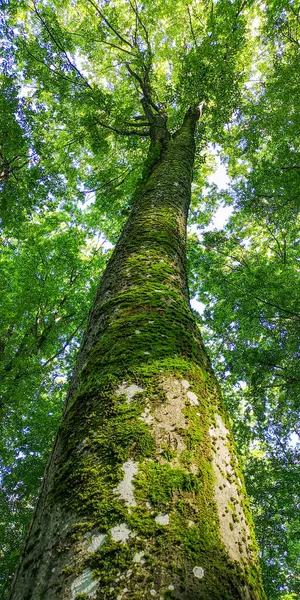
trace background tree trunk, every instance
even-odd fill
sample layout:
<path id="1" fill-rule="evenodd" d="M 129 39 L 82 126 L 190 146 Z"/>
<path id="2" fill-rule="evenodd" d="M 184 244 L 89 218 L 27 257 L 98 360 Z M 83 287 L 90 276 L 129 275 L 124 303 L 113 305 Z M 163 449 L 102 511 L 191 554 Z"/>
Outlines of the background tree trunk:
<path id="1" fill-rule="evenodd" d="M 160 116 L 152 126 L 151 145 L 143 180 L 138 187 L 132 212 L 109 262 L 90 313 L 87 329 L 72 380 L 63 419 L 46 473 L 38 505 L 11 596 L 11 600 L 124 599 L 159 598 L 227 600 L 238 599 L 256 600 L 264 598 L 257 564 L 255 540 L 245 490 L 221 397 L 189 305 L 186 271 L 186 229 L 195 149 L 194 134 L 199 109 L 188 111 L 181 127 L 173 137 L 168 134 L 165 121 Z"/>

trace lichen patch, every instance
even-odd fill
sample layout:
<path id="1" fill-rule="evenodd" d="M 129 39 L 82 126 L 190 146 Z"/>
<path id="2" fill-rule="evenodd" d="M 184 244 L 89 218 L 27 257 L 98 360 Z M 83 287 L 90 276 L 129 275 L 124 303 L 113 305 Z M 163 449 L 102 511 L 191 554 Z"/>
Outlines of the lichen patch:
<path id="1" fill-rule="evenodd" d="M 151 425 L 153 422 L 153 418 L 151 414 L 150 409 L 149 407 L 145 407 L 144 411 L 140 417 L 138 417 L 148 425 Z"/>
<path id="2" fill-rule="evenodd" d="M 110 533 L 114 541 L 124 543 L 128 540 L 131 535 L 131 530 L 127 527 L 126 523 L 122 523 L 110 529 Z"/>
<path id="3" fill-rule="evenodd" d="M 133 562 L 136 563 L 143 564 L 145 562 L 144 557 L 144 552 L 137 552 L 133 557 Z"/>
<path id="4" fill-rule="evenodd" d="M 78 594 L 84 594 L 90 598 L 96 598 L 97 589 L 99 588 L 99 582 L 93 579 L 93 575 L 91 569 L 87 568 L 74 580 L 71 586 L 72 600 L 74 600 Z"/>
<path id="5" fill-rule="evenodd" d="M 97 535 L 93 535 L 87 548 L 87 551 L 90 552 L 96 552 L 96 550 L 102 546 L 107 536 L 105 535 L 107 534 L 95 534 Z"/>
<path id="6" fill-rule="evenodd" d="M 203 568 L 199 566 L 195 566 L 193 569 L 193 573 L 196 578 L 201 579 L 204 577 L 204 570 Z"/>
<path id="7" fill-rule="evenodd" d="M 181 380 L 181 383 L 185 390 L 186 388 L 186 390 L 190 387 L 190 383 L 186 380 L 182 379 L 184 380 Z"/>
<path id="8" fill-rule="evenodd" d="M 190 403 L 192 406 L 199 405 L 199 401 L 197 396 L 194 392 L 188 391 L 187 394 L 187 398 L 189 399 Z"/>
<path id="9" fill-rule="evenodd" d="M 134 496 L 133 478 L 138 472 L 138 464 L 131 460 L 128 460 L 123 464 L 122 469 L 124 473 L 124 477 L 123 478 L 115 489 L 116 493 L 120 496 L 120 498 L 124 500 L 127 506 L 136 506 L 136 502 Z"/>
<path id="10" fill-rule="evenodd" d="M 155 518 L 156 523 L 160 524 L 161 525 L 169 525 L 169 515 L 167 514 L 159 513 Z"/>
<path id="11" fill-rule="evenodd" d="M 136 393 L 141 393 L 145 390 L 135 384 L 128 385 L 126 382 L 123 382 L 117 389 L 115 393 L 118 395 L 122 395 L 125 394 L 127 399 L 127 403 L 130 403 L 133 399 Z"/>

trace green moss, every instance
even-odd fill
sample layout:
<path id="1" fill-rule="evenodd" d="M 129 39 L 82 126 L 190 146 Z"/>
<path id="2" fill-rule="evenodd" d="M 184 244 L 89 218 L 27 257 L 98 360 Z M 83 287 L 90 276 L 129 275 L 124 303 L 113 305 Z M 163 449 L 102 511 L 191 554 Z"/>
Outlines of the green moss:
<path id="1" fill-rule="evenodd" d="M 118 397 L 111 397 L 111 405 L 105 408 L 99 405 L 95 411 L 87 416 L 81 415 L 82 419 L 75 436 L 73 421 L 75 415 L 71 410 L 64 424 L 62 430 L 66 443 L 67 457 L 60 466 L 57 472 L 56 484 L 52 494 L 53 500 L 61 499 L 80 514 L 88 517 L 89 528 L 101 521 L 101 527 L 104 532 L 113 524 L 125 519 L 127 512 L 123 501 L 117 499 L 114 490 L 123 475 L 121 467 L 128 458 L 140 459 L 153 456 L 155 445 L 148 426 L 139 418 L 144 406 L 143 401 L 127 404 Z M 85 530 L 79 521 L 77 529 Z"/>
<path id="2" fill-rule="evenodd" d="M 92 569 L 94 577 L 100 580 L 101 587 L 103 587 L 115 583 L 118 573 L 127 569 L 132 565 L 133 551 L 127 544 L 122 544 L 114 542 L 110 536 L 108 536 L 103 546 L 96 552 L 91 555 L 86 564 Z"/>
<path id="3" fill-rule="evenodd" d="M 181 469 L 177 468 L 173 468 L 168 464 L 162 464 L 153 461 L 142 464 L 140 468 L 135 480 L 135 493 L 137 500 L 149 501 L 154 507 L 167 508 L 172 502 L 174 494 L 183 491 L 187 491 L 197 493 L 200 483 L 199 479 L 195 475 L 188 473 Z"/>
<path id="4" fill-rule="evenodd" d="M 66 576 L 68 576 L 72 574 L 73 574 L 74 570 L 74 567 L 72 566 L 67 566 L 61 570 L 61 573 Z"/>

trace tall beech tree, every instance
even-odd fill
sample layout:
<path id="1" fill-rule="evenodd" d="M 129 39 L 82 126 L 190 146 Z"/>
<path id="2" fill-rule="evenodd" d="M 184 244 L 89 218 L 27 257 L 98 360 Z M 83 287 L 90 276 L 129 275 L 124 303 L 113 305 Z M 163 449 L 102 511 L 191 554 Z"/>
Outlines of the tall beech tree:
<path id="1" fill-rule="evenodd" d="M 17 60 L 23 68 L 23 83 L 31 82 L 35 101 L 35 123 L 39 123 L 39 136 L 33 132 L 31 154 L 37 163 L 45 157 L 52 179 L 56 172 L 56 159 L 64 158 L 74 196 L 103 186 L 91 168 L 115 146 L 116 180 L 132 177 L 123 211 L 130 213 L 101 280 L 90 314 L 68 393 L 64 414 L 47 469 L 23 556 L 13 584 L 11 599 L 68 598 L 138 598 L 154 596 L 169 598 L 264 598 L 257 562 L 257 553 L 247 499 L 229 424 L 218 387 L 189 304 L 186 268 L 186 224 L 190 201 L 196 143 L 202 148 L 208 141 L 216 141 L 238 105 L 240 88 L 251 65 L 251 2 L 239 1 L 198 2 L 190 6 L 180 2 L 146 4 L 88 2 L 13 4 L 11 8 Z M 4 186 L 15 176 L 14 160 L 5 153 Z M 48 154 L 55 140 L 57 150 L 52 164 Z M 143 175 L 139 180 L 133 170 L 143 163 Z"/>

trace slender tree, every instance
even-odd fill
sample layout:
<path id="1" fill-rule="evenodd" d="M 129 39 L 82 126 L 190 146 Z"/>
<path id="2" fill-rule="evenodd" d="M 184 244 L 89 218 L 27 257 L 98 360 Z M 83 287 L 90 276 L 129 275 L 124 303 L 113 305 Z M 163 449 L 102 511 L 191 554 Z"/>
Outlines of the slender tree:
<path id="1" fill-rule="evenodd" d="M 186 268 L 186 224 L 190 201 L 196 145 L 196 127 L 200 118 L 202 134 L 223 125 L 234 109 L 245 62 L 242 58 L 246 41 L 244 10 L 247 2 L 204 2 L 192 8 L 175 2 L 175 17 L 186 16 L 189 34 L 184 41 L 181 72 L 177 71 L 170 115 L 165 101 L 158 101 L 162 78 L 159 68 L 165 56 L 162 51 L 158 67 L 154 57 L 174 33 L 167 12 L 172 6 L 158 6 L 157 13 L 148 3 L 144 11 L 136 2 L 108 7 L 90 0 L 82 5 L 84 15 L 93 11 L 92 25 L 101 30 L 97 39 L 120 59 L 120 66 L 114 65 L 114 86 L 120 85 L 124 92 L 134 86 L 135 96 L 122 115 L 122 102 L 114 106 L 104 92 L 100 94 L 79 70 L 79 60 L 67 50 L 67 37 L 60 36 L 61 26 L 47 5 L 33 4 L 32 13 L 48 43 L 43 48 L 43 69 L 47 61 L 47 53 L 54 47 L 53 60 L 66 61 L 65 79 L 75 79 L 98 104 L 85 118 L 85 125 L 94 131 L 105 131 L 106 135 L 133 136 L 150 141 L 142 177 L 136 184 L 130 214 L 101 280 L 90 314 L 68 393 L 64 414 L 46 472 L 24 553 L 13 584 L 11 600 L 118 598 L 236 599 L 257 600 L 264 598 L 257 562 L 257 552 L 244 484 L 222 399 L 189 304 Z M 64 13 L 65 23 L 76 17 L 73 8 L 69 15 Z M 181 34 L 177 28 L 175 47 Z"/>

